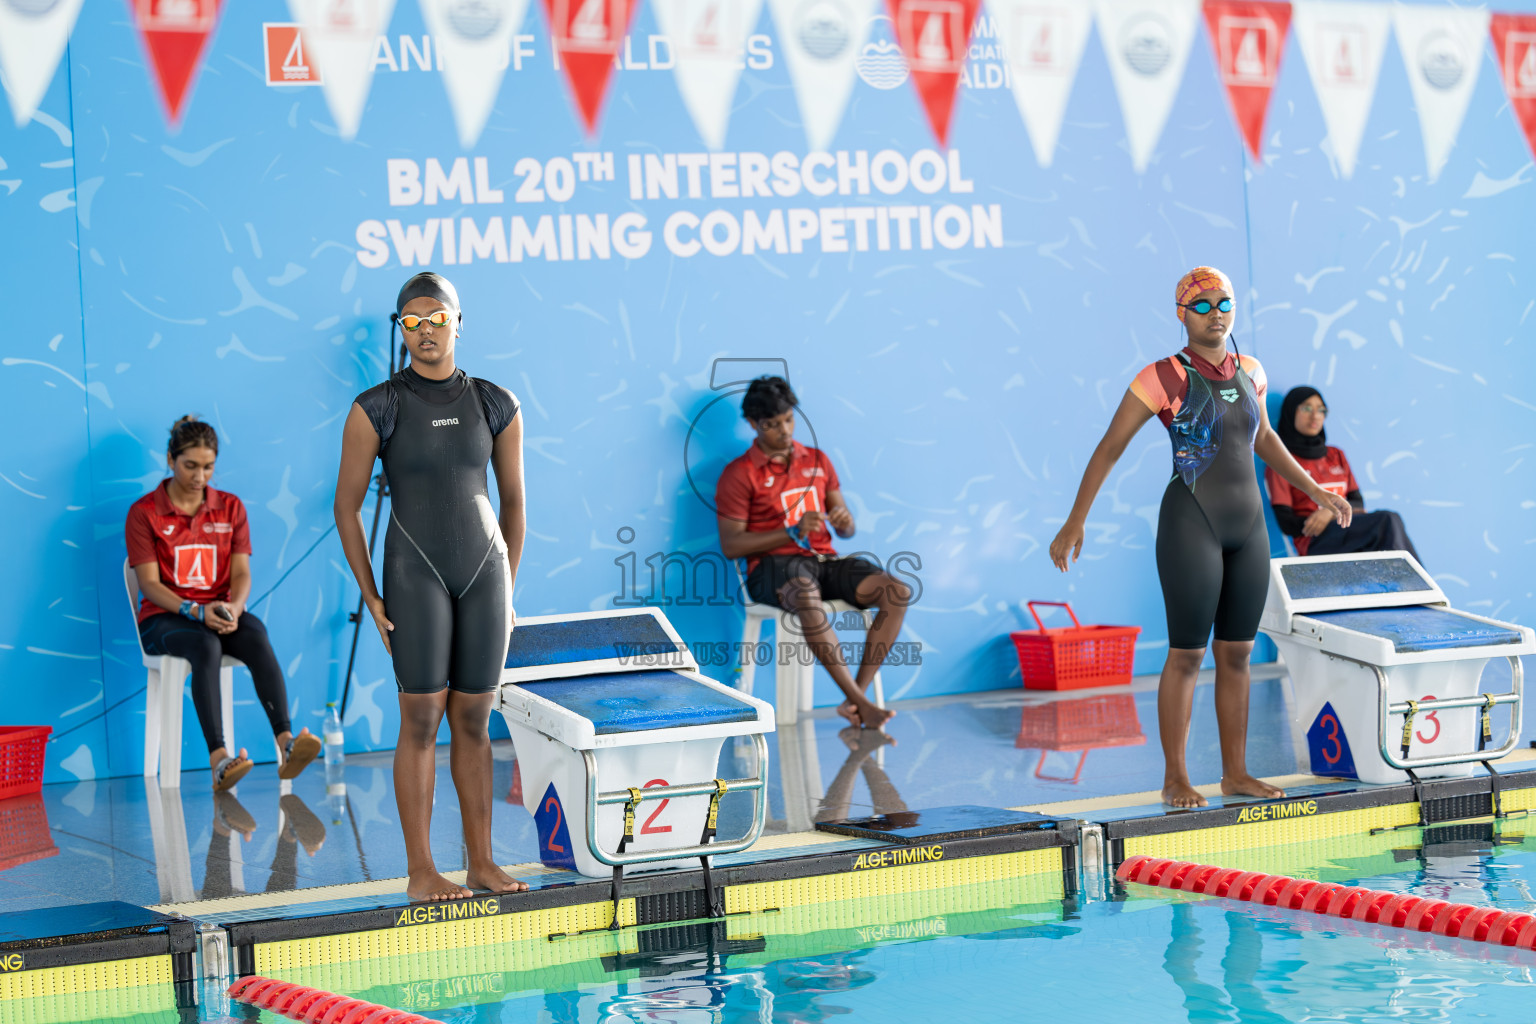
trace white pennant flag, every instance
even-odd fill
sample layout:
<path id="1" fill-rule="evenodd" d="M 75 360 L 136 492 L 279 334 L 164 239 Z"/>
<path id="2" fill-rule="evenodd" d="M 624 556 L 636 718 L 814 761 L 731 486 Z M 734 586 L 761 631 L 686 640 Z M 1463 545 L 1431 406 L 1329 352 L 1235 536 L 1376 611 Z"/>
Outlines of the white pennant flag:
<path id="1" fill-rule="evenodd" d="M 440 65 L 462 148 L 469 149 L 475 145 L 493 109 L 505 71 L 509 65 L 512 37 L 524 20 L 529 0 L 419 0 L 423 19 L 435 45 L 439 48 Z"/>
<path id="2" fill-rule="evenodd" d="M 1489 31 L 1490 15 L 1486 9 L 1471 9 L 1396 5 L 1392 14 L 1399 48 L 1403 56 L 1421 126 L 1430 182 L 1435 180 L 1447 162 L 1475 88 Z"/>
<path id="3" fill-rule="evenodd" d="M 356 135 L 370 89 L 378 37 L 387 29 L 395 0 L 288 0 L 293 19 L 299 23 L 309 58 L 318 67 L 326 100 L 342 137 L 349 140 Z"/>
<path id="4" fill-rule="evenodd" d="M 1322 0 L 1292 0 L 1292 29 L 1303 56 L 1328 129 L 1328 137 L 1342 178 L 1349 179 L 1353 174 L 1377 83 L 1391 24 L 1390 8 L 1380 3 L 1326 2 Z"/>
<path id="5" fill-rule="evenodd" d="M 47 92 L 83 0 L 0 0 L 0 83 L 6 91 L 18 128 L 28 123 Z"/>
<path id="6" fill-rule="evenodd" d="M 832 144 L 855 82 L 856 62 L 867 41 L 876 8 L 884 0 L 768 0 L 778 31 L 778 40 L 785 54 L 810 150 L 825 150 Z"/>
<path id="7" fill-rule="evenodd" d="M 674 70 L 681 97 L 707 147 L 717 150 L 723 147 L 736 91 L 743 66 L 747 38 L 756 27 L 763 0 L 650 0 L 661 32 L 671 50 Z"/>
<path id="8" fill-rule="evenodd" d="M 1096 7 L 1098 25 L 1126 125 L 1127 139 L 1134 168 L 1138 174 L 1147 168 L 1179 90 L 1201 10 L 1200 0 L 1098 0 Z"/>
<path id="9" fill-rule="evenodd" d="M 1024 121 L 1040 167 L 1050 167 L 1067 104 L 1092 23 L 1092 8 L 1078 0 L 987 0 L 1011 68 L 1013 94 Z"/>

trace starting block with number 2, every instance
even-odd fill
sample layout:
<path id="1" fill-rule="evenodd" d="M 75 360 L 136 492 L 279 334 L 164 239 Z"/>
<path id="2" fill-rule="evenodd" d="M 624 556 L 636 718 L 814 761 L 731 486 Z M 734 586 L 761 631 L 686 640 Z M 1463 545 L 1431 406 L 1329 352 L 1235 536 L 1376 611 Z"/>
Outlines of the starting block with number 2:
<path id="1" fill-rule="evenodd" d="M 702 676 L 688 648 L 659 609 L 640 608 L 523 618 L 512 631 L 498 706 L 514 741 L 523 785 L 523 804 L 536 820 L 542 863 L 599 878 L 612 870 L 616 896 L 624 867 L 662 868 L 687 867 L 694 858 L 702 860 L 712 911 L 714 890 L 708 886 L 709 856 L 745 850 L 759 838 L 766 821 L 767 734 L 775 729 L 773 706 Z M 737 790 L 754 794 L 753 820 L 745 836 L 714 843 L 714 825 L 721 797 Z M 752 777 L 721 780 L 716 773 L 725 737 L 751 737 L 756 755 Z"/>

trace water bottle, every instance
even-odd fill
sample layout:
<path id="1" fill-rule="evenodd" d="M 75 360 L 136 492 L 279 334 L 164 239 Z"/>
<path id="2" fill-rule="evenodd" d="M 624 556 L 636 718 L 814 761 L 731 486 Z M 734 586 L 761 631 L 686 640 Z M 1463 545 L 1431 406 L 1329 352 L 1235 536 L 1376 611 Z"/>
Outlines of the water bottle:
<path id="1" fill-rule="evenodd" d="M 339 711 L 335 702 L 327 702 L 323 726 L 324 759 L 327 766 L 344 763 L 344 733 Z"/>
<path id="2" fill-rule="evenodd" d="M 325 766 L 326 791 L 327 803 L 333 825 L 340 823 L 347 810 L 347 792 L 344 763 L 339 759 L 334 762 L 328 762 Z"/>

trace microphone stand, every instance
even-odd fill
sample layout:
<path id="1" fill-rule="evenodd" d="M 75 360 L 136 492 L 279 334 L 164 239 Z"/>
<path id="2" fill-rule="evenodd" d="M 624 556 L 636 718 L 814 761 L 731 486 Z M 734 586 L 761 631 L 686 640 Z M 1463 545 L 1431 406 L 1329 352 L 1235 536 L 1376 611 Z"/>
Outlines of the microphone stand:
<path id="1" fill-rule="evenodd" d="M 360 593 L 355 612 L 349 613 L 348 620 L 354 625 L 344 682 L 344 688 L 339 707 L 340 717 L 345 721 L 357 649 L 364 617 L 365 605 L 363 597 Z M 377 491 L 377 500 L 374 508 L 368 543 L 370 560 L 376 548 L 376 541 L 382 508 L 389 493 L 387 477 L 380 464 L 380 472 L 372 479 Z M 398 314 L 391 314 L 391 331 L 389 347 L 389 379 L 393 377 L 396 370 L 395 326 L 398 321 Z M 406 349 L 402 342 L 399 352 L 399 365 L 403 369 L 406 359 Z"/>

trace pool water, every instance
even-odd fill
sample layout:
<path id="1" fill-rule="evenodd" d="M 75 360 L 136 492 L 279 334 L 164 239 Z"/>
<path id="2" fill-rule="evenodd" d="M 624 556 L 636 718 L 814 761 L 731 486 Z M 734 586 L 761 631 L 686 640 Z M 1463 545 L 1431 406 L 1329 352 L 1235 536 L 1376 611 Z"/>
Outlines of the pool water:
<path id="1" fill-rule="evenodd" d="M 1044 1019 L 1221 1022 L 1536 1020 L 1535 953 L 1132 885 L 1089 875 L 1090 896 L 1063 901 L 1059 878 L 1045 876 L 737 916 L 724 920 L 603 933 L 296 972 L 289 980 L 345 992 L 442 1021 L 575 1024 L 778 1022 L 998 1021 Z M 1433 829 L 1423 843 L 1417 830 L 1236 852 L 1213 862 L 1515 910 L 1536 911 L 1536 837 L 1525 839 L 1525 818 Z M 248 1007 L 224 1010 L 236 1019 L 257 1019 Z"/>

